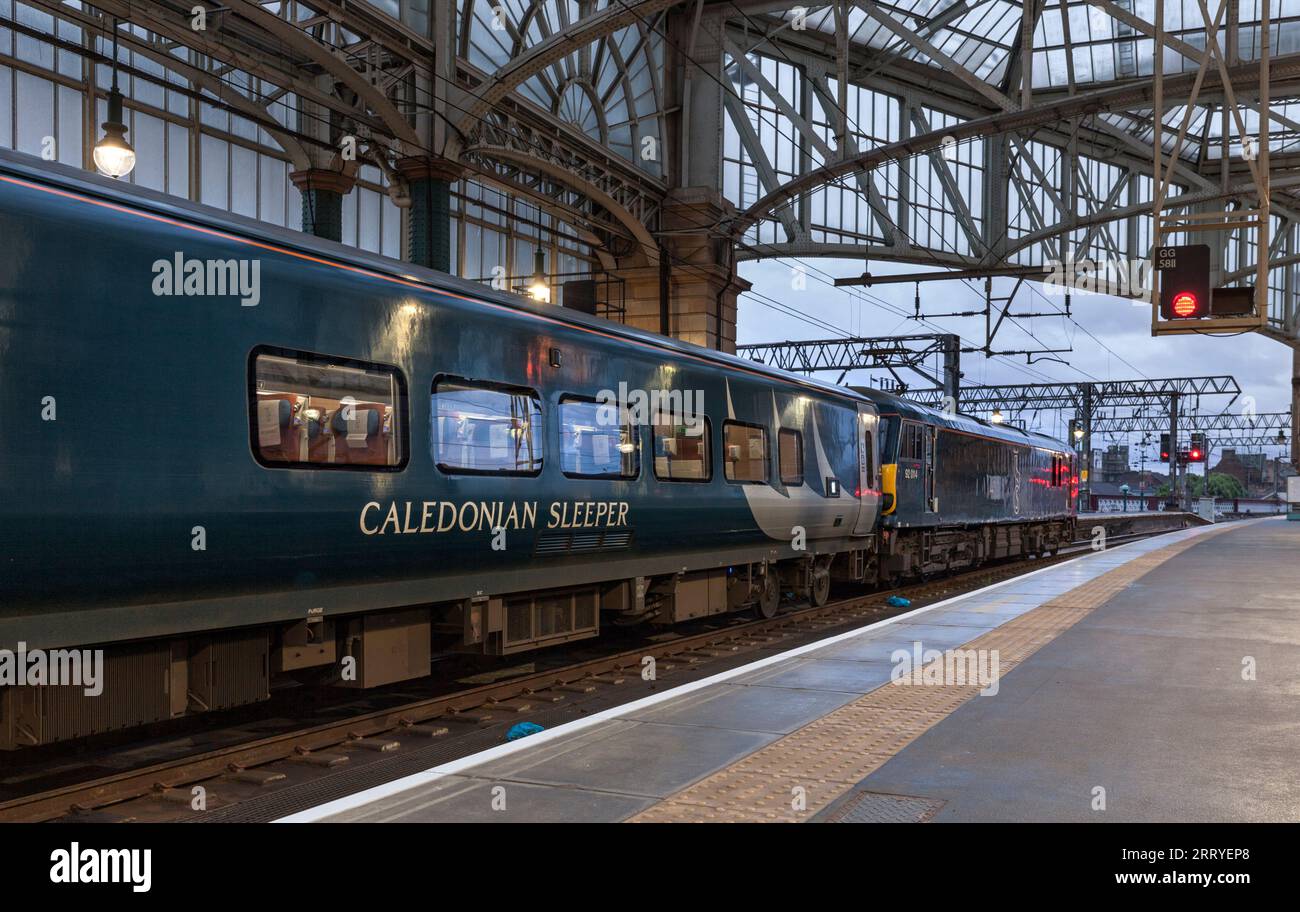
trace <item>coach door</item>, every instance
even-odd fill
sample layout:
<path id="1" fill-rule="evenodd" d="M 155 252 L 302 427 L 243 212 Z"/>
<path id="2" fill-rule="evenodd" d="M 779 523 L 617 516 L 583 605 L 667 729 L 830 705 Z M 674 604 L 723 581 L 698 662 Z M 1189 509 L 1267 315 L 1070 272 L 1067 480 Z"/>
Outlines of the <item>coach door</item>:
<path id="1" fill-rule="evenodd" d="M 853 535 L 868 535 L 873 531 L 879 512 L 881 491 L 879 449 L 879 417 L 872 407 L 859 403 L 858 447 L 858 479 L 859 507 L 857 519 L 853 529 Z"/>
<path id="2" fill-rule="evenodd" d="M 937 428 L 933 426 L 924 426 L 924 466 L 923 464 L 925 500 L 924 508 L 926 512 L 934 512 L 937 508 L 935 485 L 936 442 Z"/>

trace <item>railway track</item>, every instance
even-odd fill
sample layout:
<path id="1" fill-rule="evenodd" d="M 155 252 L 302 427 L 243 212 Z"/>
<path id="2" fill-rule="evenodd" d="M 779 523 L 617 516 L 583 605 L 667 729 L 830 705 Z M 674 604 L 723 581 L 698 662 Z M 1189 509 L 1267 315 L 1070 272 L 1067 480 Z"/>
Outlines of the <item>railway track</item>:
<path id="1" fill-rule="evenodd" d="M 1052 557 L 1011 561 L 897 588 L 841 599 L 820 607 L 795 607 L 769 619 L 740 621 L 696 633 L 650 640 L 635 647 L 563 666 L 296 728 L 205 750 L 194 745 L 179 755 L 0 802 L 0 822 L 33 822 L 67 819 L 121 822 L 142 821 L 269 819 L 320 799 L 374 785 L 502 742 L 507 727 L 518 721 L 544 721 L 553 725 L 630 701 L 666 686 L 675 686 L 836 632 L 853 628 L 1070 559 L 1089 549 L 1089 542 L 1078 542 Z M 1112 545 L 1161 533 L 1142 533 L 1111 537 Z M 892 608 L 886 603 L 891 594 L 908 598 L 911 606 Z M 655 673 L 648 680 L 643 671 L 652 664 Z"/>

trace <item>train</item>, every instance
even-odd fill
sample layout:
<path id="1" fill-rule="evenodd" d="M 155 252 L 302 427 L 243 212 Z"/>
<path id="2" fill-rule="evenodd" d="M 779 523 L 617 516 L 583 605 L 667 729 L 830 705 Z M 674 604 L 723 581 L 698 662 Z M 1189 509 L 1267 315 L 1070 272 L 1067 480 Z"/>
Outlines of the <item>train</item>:
<path id="1" fill-rule="evenodd" d="M 18 154 L 0 152 L 0 547 L 0 749 L 18 750 L 260 702 L 280 683 L 371 688 L 429 675 L 431 662 L 450 653 L 506 656 L 598 636 L 613 626 L 666 625 L 740 610 L 770 617 L 790 598 L 825 604 L 833 582 L 877 586 L 1010 556 L 1050 553 L 1073 539 L 1078 482 L 1072 448 L 1054 439 L 934 410 L 880 392 L 833 385 Z M 99 670 L 93 688 L 53 679 L 80 663 Z"/>

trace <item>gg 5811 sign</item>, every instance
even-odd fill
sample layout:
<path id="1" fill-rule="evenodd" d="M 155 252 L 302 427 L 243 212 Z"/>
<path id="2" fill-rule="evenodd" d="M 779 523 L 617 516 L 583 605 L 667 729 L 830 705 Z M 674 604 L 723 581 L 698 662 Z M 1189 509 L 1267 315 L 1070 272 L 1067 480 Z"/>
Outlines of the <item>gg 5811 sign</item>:
<path id="1" fill-rule="evenodd" d="M 1164 320 L 1187 320 L 1200 319 L 1209 315 L 1211 294 L 1210 283 L 1210 249 L 1207 244 L 1160 247 L 1156 249 L 1155 268 L 1159 275 L 1159 297 L 1160 317 Z"/>

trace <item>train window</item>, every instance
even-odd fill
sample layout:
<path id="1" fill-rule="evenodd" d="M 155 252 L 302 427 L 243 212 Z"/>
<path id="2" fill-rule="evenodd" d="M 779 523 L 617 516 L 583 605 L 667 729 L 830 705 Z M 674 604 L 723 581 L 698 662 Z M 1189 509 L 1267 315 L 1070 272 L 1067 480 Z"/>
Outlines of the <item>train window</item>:
<path id="1" fill-rule="evenodd" d="M 585 478 L 634 479 L 639 474 L 639 451 L 637 429 L 631 422 L 626 407 L 574 397 L 567 397 L 560 400 L 559 411 L 561 442 L 561 468 L 566 476 Z"/>
<path id="2" fill-rule="evenodd" d="M 651 420 L 654 446 L 654 469 L 656 477 L 662 480 L 708 482 L 712 476 L 708 420 L 702 416 L 693 416 L 690 422 L 685 421 L 682 417 L 660 413 Z"/>
<path id="3" fill-rule="evenodd" d="M 336 468 L 395 470 L 405 465 L 405 382 L 397 368 L 345 359 L 259 346 L 250 358 L 251 412 L 251 436 L 254 454 L 260 463 L 269 467 Z"/>
<path id="4" fill-rule="evenodd" d="M 543 427 L 540 399 L 534 390 L 497 383 L 474 381 L 439 376 L 434 382 L 431 402 L 435 432 L 433 445 L 435 461 L 444 472 L 462 474 L 532 475 L 540 473 L 543 462 Z"/>
<path id="5" fill-rule="evenodd" d="M 731 421 L 723 423 L 724 437 L 724 476 L 728 481 L 737 482 L 767 483 L 769 475 L 768 446 L 766 429 L 760 426 Z"/>
<path id="6" fill-rule="evenodd" d="M 802 435 L 800 431 L 782 428 L 779 432 L 778 439 L 778 455 L 780 478 L 783 485 L 798 486 L 804 483 L 804 469 Z"/>
<path id="7" fill-rule="evenodd" d="M 904 422 L 902 426 L 902 435 L 899 452 L 899 458 L 920 461 L 924 459 L 925 443 L 925 427 L 912 422 Z"/>
<path id="8" fill-rule="evenodd" d="M 871 485 L 875 484 L 873 433 L 869 430 L 864 431 L 864 443 L 863 441 L 867 484 Z"/>

